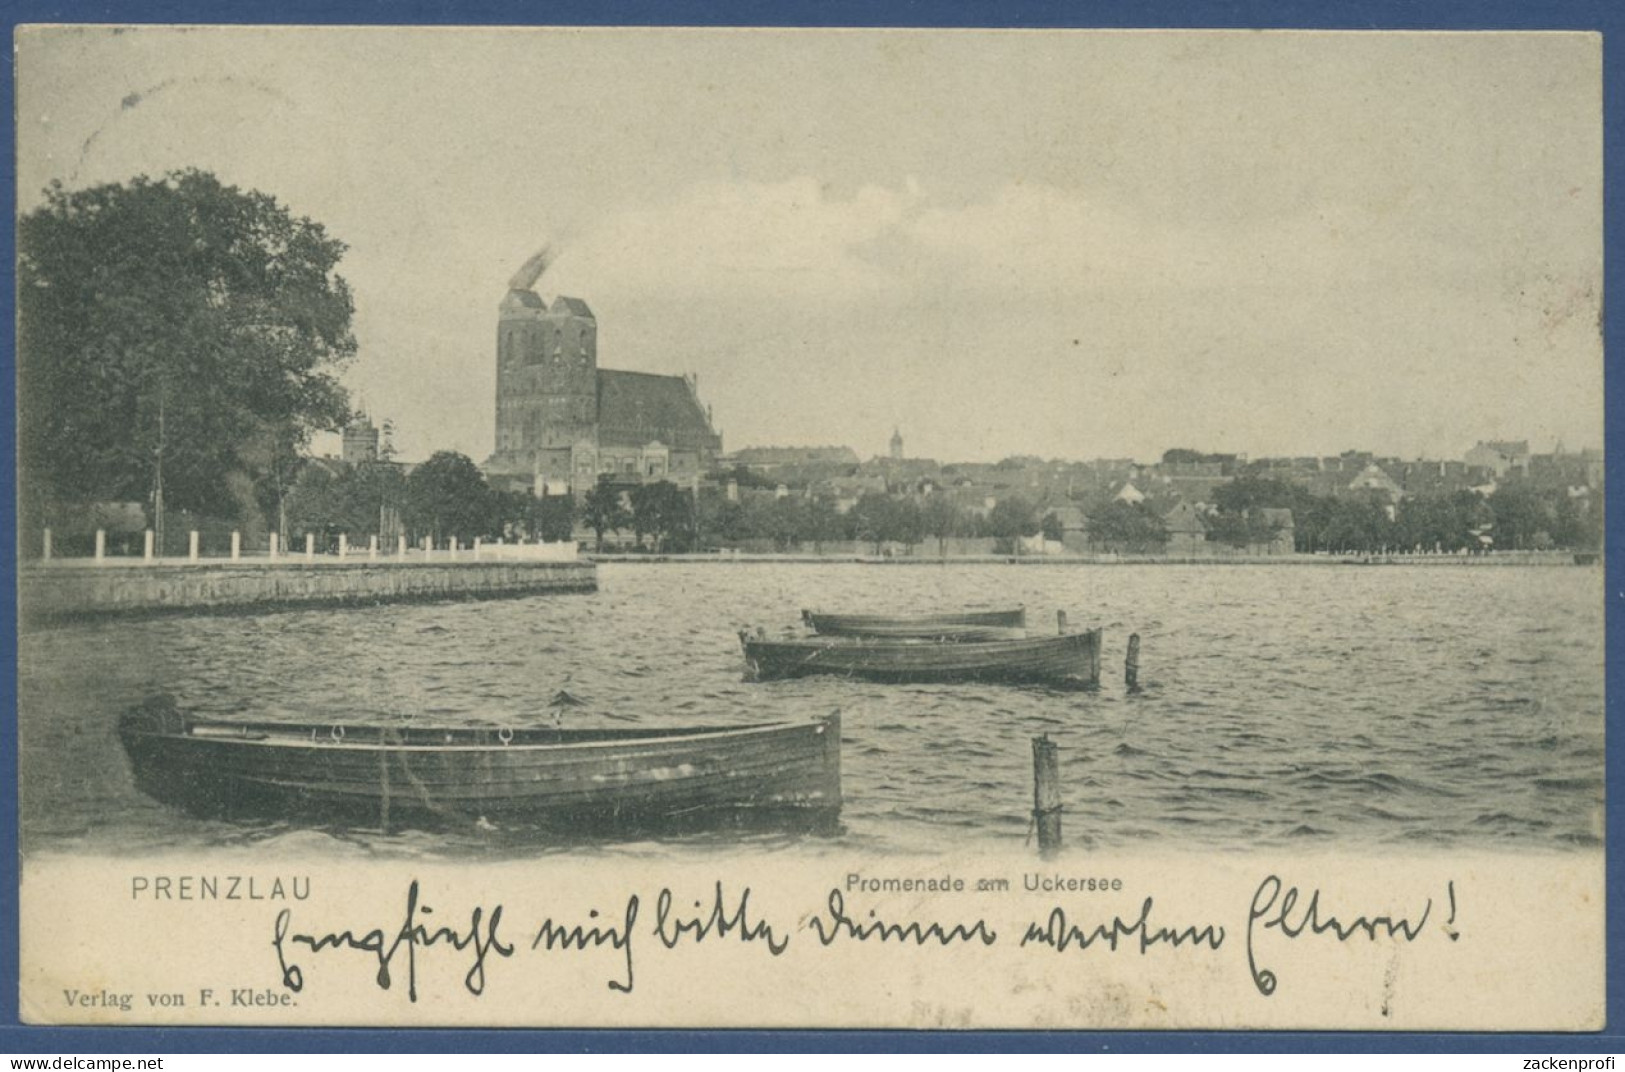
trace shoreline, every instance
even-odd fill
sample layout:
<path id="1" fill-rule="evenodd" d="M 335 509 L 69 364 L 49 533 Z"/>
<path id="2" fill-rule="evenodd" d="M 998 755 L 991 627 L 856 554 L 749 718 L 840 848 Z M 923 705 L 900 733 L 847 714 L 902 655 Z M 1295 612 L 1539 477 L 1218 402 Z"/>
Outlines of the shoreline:
<path id="1" fill-rule="evenodd" d="M 597 591 L 597 567 L 593 562 L 359 561 L 312 561 L 282 559 L 120 564 L 82 560 L 25 564 L 16 575 L 21 620 L 32 624 L 114 617 L 147 617 L 180 614 L 248 613 L 315 606 L 339 607 L 389 603 L 515 598 L 546 593 L 584 593 Z"/>
<path id="2" fill-rule="evenodd" d="M 738 565 L 788 564 L 854 564 L 888 566 L 1000 565 L 1023 566 L 1375 566 L 1509 568 L 1514 567 L 1592 567 L 1602 565 L 1600 554 L 1594 562 L 1580 563 L 1573 552 L 1507 552 L 1485 555 L 1317 555 L 1313 554 L 1209 556 L 1179 555 L 911 555 L 885 556 L 849 554 L 783 553 L 596 554 L 583 552 L 583 560 L 597 563 L 657 564 L 662 563 L 696 563 Z"/>

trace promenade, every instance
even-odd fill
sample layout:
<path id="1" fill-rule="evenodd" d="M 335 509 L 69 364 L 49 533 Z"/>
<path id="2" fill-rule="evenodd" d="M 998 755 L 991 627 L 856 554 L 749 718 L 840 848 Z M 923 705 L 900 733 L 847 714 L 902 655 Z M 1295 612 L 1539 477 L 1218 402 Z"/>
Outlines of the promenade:
<path id="1" fill-rule="evenodd" d="M 514 597 L 545 593 L 591 592 L 597 589 L 596 565 L 559 552 L 516 557 L 511 544 L 507 554 L 486 547 L 478 555 L 471 549 L 370 558 L 365 556 L 256 556 L 231 559 L 152 559 L 120 557 L 37 560 L 22 564 L 17 575 L 19 607 L 24 621 L 34 622 L 108 615 L 245 611 L 286 607 Z"/>

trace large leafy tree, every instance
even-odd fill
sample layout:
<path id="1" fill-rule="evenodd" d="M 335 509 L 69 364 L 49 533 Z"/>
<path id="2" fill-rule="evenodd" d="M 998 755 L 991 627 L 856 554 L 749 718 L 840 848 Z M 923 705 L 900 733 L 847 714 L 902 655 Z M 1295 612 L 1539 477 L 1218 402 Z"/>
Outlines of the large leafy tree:
<path id="1" fill-rule="evenodd" d="M 630 522 L 630 515 L 623 504 L 621 491 L 606 483 L 600 482 L 593 487 L 585 497 L 582 506 L 582 519 L 595 534 L 595 550 L 601 553 L 603 549 L 603 539 L 605 532 L 618 532 Z"/>
<path id="2" fill-rule="evenodd" d="M 499 504 L 475 463 L 466 456 L 454 451 L 439 451 L 413 470 L 406 482 L 407 525 L 420 536 L 429 536 L 435 543 L 454 537 L 464 542 L 476 537 L 497 535 L 501 525 Z"/>
<path id="3" fill-rule="evenodd" d="M 985 526 L 988 534 L 996 538 L 1005 550 L 1019 551 L 1021 538 L 1040 532 L 1040 523 L 1034 507 L 1027 501 L 1019 496 L 1011 496 L 997 501 L 985 520 Z"/>
<path id="4" fill-rule="evenodd" d="M 295 539 L 306 533 L 318 534 L 325 544 L 342 532 L 358 544 L 369 536 L 383 533 L 385 517 L 401 509 L 408 499 L 407 482 L 397 467 L 384 463 L 371 463 L 352 468 L 347 466 L 335 468 L 326 463 L 313 461 L 305 465 L 286 496 L 283 505 L 289 536 Z"/>
<path id="5" fill-rule="evenodd" d="M 1089 538 L 1092 543 L 1107 550 L 1141 552 L 1160 550 L 1168 542 L 1164 522 L 1143 504 L 1133 504 L 1119 500 L 1113 500 L 1099 506 L 1090 512 L 1088 526 Z"/>
<path id="6" fill-rule="evenodd" d="M 691 537 L 694 522 L 693 505 L 690 495 L 667 480 L 634 487 L 629 494 L 632 512 L 632 524 L 640 544 L 645 534 L 653 538 L 654 550 L 683 549 Z"/>
<path id="7" fill-rule="evenodd" d="M 345 247 L 318 224 L 293 215 L 269 195 L 227 186 L 206 172 L 188 171 L 73 191 L 54 184 L 42 204 L 18 224 L 18 447 L 25 508 L 49 510 L 52 503 L 115 499 L 231 517 L 253 505 L 239 491 L 245 474 L 256 484 L 293 479 L 285 464 L 314 430 L 341 427 L 348 403 L 335 373 L 355 351 L 350 290 L 335 270 Z"/>

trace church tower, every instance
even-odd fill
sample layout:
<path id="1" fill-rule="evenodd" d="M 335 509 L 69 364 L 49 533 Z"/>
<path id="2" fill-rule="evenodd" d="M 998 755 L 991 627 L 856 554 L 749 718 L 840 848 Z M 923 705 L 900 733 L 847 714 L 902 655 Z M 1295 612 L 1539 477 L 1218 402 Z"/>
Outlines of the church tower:
<path id="1" fill-rule="evenodd" d="M 583 300 L 560 296 L 550 308 L 533 289 L 511 289 L 501 304 L 498 330 L 496 454 L 513 462 L 530 462 L 545 470 L 556 468 L 552 460 L 537 455 L 552 450 L 563 450 L 595 440 L 597 419 L 597 359 L 596 320 Z"/>

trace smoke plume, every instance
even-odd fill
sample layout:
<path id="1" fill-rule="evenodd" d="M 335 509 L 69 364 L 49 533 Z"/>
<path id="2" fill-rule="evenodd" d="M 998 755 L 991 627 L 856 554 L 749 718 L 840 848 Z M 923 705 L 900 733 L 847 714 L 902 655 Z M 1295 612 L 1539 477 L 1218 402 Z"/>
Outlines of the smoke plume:
<path id="1" fill-rule="evenodd" d="M 553 253 L 550 246 L 544 246 L 527 260 L 511 278 L 508 285 L 511 290 L 527 290 L 531 289 L 552 261 Z"/>

